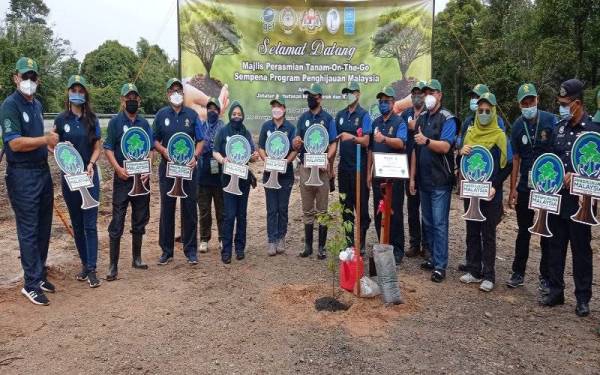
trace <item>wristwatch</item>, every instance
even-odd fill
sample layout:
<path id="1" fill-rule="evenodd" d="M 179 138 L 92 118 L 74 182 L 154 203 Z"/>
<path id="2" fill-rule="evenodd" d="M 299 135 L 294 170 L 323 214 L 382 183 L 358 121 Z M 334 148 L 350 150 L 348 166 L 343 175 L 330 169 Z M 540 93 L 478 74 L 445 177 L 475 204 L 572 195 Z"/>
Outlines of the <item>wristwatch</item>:
<path id="1" fill-rule="evenodd" d="M 427 146 L 430 144 L 431 140 L 432 139 L 427 138 L 426 142 L 425 143 L 426 147 Z"/>

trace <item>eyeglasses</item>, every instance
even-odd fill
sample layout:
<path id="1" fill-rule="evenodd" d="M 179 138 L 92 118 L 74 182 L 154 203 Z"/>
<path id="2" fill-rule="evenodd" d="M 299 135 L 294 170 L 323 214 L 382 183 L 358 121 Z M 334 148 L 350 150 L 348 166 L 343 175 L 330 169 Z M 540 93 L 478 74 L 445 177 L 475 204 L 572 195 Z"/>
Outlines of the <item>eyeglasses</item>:
<path id="1" fill-rule="evenodd" d="M 482 114 L 491 114 L 491 109 L 479 109 L 478 108 L 477 113 L 481 115 Z"/>
<path id="2" fill-rule="evenodd" d="M 21 77 L 24 81 L 30 80 L 36 82 L 38 78 L 38 74 L 32 71 L 28 71 L 30 72 L 23 73 Z"/>

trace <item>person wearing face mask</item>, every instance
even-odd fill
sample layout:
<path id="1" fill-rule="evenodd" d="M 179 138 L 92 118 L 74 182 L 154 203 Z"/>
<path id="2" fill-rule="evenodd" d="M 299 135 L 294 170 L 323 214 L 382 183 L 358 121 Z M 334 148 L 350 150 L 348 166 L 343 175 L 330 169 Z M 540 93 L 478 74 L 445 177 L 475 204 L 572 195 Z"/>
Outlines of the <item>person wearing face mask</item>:
<path id="1" fill-rule="evenodd" d="M 551 151 L 561 159 L 565 168 L 564 186 L 560 193 L 562 197 L 559 215 L 548 215 L 548 226 L 553 235 L 549 240 L 548 261 L 548 291 L 542 297 L 540 301 L 541 305 L 552 306 L 564 304 L 564 274 L 567 248 L 570 242 L 573 262 L 573 275 L 575 287 L 576 307 L 575 311 L 578 316 L 583 317 L 590 314 L 589 302 L 592 294 L 593 268 L 593 255 L 591 247 L 591 226 L 574 221 L 570 218 L 578 211 L 579 197 L 570 193 L 571 175 L 575 173 L 571 160 L 571 152 L 572 146 L 578 136 L 585 132 L 600 132 L 600 124 L 595 123 L 586 112 L 583 102 L 583 83 L 576 79 L 569 79 L 561 84 L 558 97 L 559 111 L 562 119 L 555 127 L 551 141 Z"/>
<path id="2" fill-rule="evenodd" d="M 96 164 L 101 154 L 102 147 L 100 123 L 92 109 L 86 79 L 79 75 L 74 75 L 69 78 L 67 86 L 67 97 L 65 111 L 57 116 L 54 122 L 54 131 L 58 134 L 60 142 L 70 142 L 81 155 L 88 175 L 92 179 L 93 185 L 89 190 L 92 197 L 98 201 L 100 190 L 98 173 Z M 88 281 L 90 287 L 94 288 L 101 285 L 96 273 L 98 246 L 97 223 L 98 207 L 87 209 L 81 209 L 82 202 L 81 195 L 78 191 L 70 191 L 66 180 L 62 179 L 62 193 L 68 209 L 73 229 L 75 242 L 82 265 L 81 271 L 75 276 L 78 281 Z"/>
<path id="3" fill-rule="evenodd" d="M 408 257 L 421 256 L 425 258 L 429 257 L 430 251 L 422 234 L 422 222 L 420 216 L 420 204 L 419 195 L 410 195 L 409 182 L 407 179 L 404 187 L 407 203 L 408 222 L 409 234 L 409 250 L 404 253 Z M 411 158 L 414 145 L 414 138 L 417 119 L 424 111 L 424 95 L 422 90 L 426 83 L 422 81 L 418 81 L 412 86 L 411 93 L 412 107 L 402 112 L 401 117 L 407 125 L 406 154 Z M 409 168 L 411 163 L 409 159 Z"/>
<path id="4" fill-rule="evenodd" d="M 379 110 L 381 114 L 373 123 L 374 132 L 369 152 L 368 163 L 368 186 L 373 189 L 373 208 L 377 237 L 381 240 L 381 230 L 382 214 L 379 210 L 379 205 L 384 196 L 380 186 L 388 180 L 373 177 L 373 153 L 404 153 L 407 141 L 407 126 L 401 116 L 392 111 L 395 94 L 394 88 L 386 85 L 377 95 Z M 404 254 L 404 223 L 403 218 L 404 182 L 396 179 L 392 183 L 392 196 L 390 225 L 389 242 L 393 247 L 394 258 L 397 265 L 402 262 Z"/>
<path id="5" fill-rule="evenodd" d="M 534 211 L 528 208 L 531 189 L 529 182 L 529 175 L 534 162 L 540 155 L 550 151 L 550 143 L 553 131 L 558 121 L 555 115 L 538 109 L 538 98 L 537 91 L 534 85 L 530 83 L 525 83 L 518 88 L 517 99 L 522 113 L 513 124 L 511 131 L 511 140 L 513 152 L 513 163 L 510 181 L 509 207 L 516 210 L 518 229 L 515 245 L 515 254 L 512 266 L 512 275 L 506 283 L 509 288 L 516 288 L 523 285 L 530 244 L 531 234 L 528 229 L 533 225 Z M 547 289 L 548 269 L 547 257 L 548 251 L 548 238 L 540 236 L 541 259 L 539 266 L 539 288 L 542 292 Z"/>
<path id="6" fill-rule="evenodd" d="M 416 124 L 415 145 L 411 159 L 410 194 L 417 194 L 416 186 L 418 185 L 424 226 L 423 234 L 433 255 L 420 266 L 424 269 L 432 271 L 431 280 L 435 282 L 440 282 L 444 281 L 448 260 L 448 236 L 449 214 L 452 188 L 455 183 L 453 149 L 456 137 L 458 120 L 455 116 L 442 106 L 442 86 L 438 80 L 432 79 L 423 88 L 426 111 L 418 119 Z"/>
<path id="7" fill-rule="evenodd" d="M 488 86 L 484 84 L 476 84 L 470 92 L 469 90 L 469 109 L 470 113 L 466 117 L 462 123 L 460 129 L 460 133 L 457 139 L 456 143 L 458 149 L 462 148 L 463 144 L 464 137 L 467 131 L 474 123 L 476 112 L 478 108 L 478 101 L 481 96 L 486 93 L 490 91 Z M 498 114 L 497 119 L 499 127 L 504 131 L 507 129 L 502 118 Z M 458 153 L 457 158 L 457 166 L 460 162 L 460 153 Z"/>
<path id="8" fill-rule="evenodd" d="M 291 192 L 294 181 L 294 175 L 292 162 L 296 158 L 297 152 L 291 149 L 286 157 L 287 165 L 287 169 L 285 173 L 280 173 L 278 179 L 281 189 L 275 189 L 265 188 L 267 219 L 267 228 L 268 244 L 267 255 L 272 256 L 285 253 L 285 238 L 287 233 L 288 219 L 288 209 Z M 261 128 L 259 139 L 259 154 L 262 160 L 266 160 L 267 156 L 265 149 L 267 139 L 274 131 L 280 131 L 286 134 L 291 145 L 294 137 L 296 129 L 285 117 L 286 106 L 284 97 L 278 94 L 270 101 L 272 115 L 272 119 L 264 123 Z M 271 173 L 266 170 L 263 175 L 263 183 L 266 183 Z"/>
<path id="9" fill-rule="evenodd" d="M 55 292 L 55 286 L 48 281 L 48 275 L 46 266 L 53 214 L 53 184 L 47 160 L 48 153 L 47 148 L 56 146 L 59 136 L 53 132 L 44 135 L 43 110 L 40 101 L 35 98 L 36 90 L 40 82 L 38 64 L 30 58 L 22 57 L 17 61 L 13 79 L 16 89 L 12 94 L 5 99 L 0 107 L 0 125 L 2 129 L 2 137 L 8 165 L 6 169 L 6 186 L 9 200 L 15 215 L 17 237 L 19 242 L 20 258 L 24 274 L 24 286 L 20 292 L 32 303 L 38 305 L 48 305 L 49 301 L 45 294 Z"/>
<path id="10" fill-rule="evenodd" d="M 492 155 L 494 164 L 492 174 L 489 180 L 492 184 L 489 199 L 480 201 L 480 209 L 486 220 L 482 222 L 466 220 L 466 247 L 467 273 L 460 277 L 460 281 L 467 284 L 472 283 L 480 283 L 479 289 L 488 293 L 494 288 L 495 280 L 496 234 L 496 228 L 500 221 L 502 214 L 502 187 L 504 182 L 511 170 L 511 154 L 507 137 L 497 122 L 496 108 L 497 102 L 494 94 L 488 92 L 481 95 L 477 103 L 478 107 L 474 122 L 465 135 L 464 144 L 460 151 L 461 155 L 469 155 L 473 146 L 478 145 L 487 148 Z M 464 206 L 466 212 L 470 204 L 468 200 L 464 200 Z"/>
<path id="11" fill-rule="evenodd" d="M 141 253 L 143 236 L 150 216 L 150 194 L 135 196 L 128 195 L 133 185 L 133 179 L 123 166 L 124 156 L 121 149 L 121 139 L 125 131 L 132 127 L 140 127 L 153 139 L 152 130 L 147 120 L 138 113 L 141 100 L 137 87 L 132 83 L 125 83 L 121 89 L 121 112 L 109 121 L 104 147 L 106 156 L 114 170 L 113 181 L 112 208 L 112 219 L 108 227 L 109 239 L 109 269 L 105 280 L 112 281 L 117 280 L 121 238 L 123 233 L 128 205 L 131 203 L 132 267 L 136 269 L 148 269 L 147 265 L 142 262 Z M 150 176 L 145 174 L 142 178 L 143 183 L 147 184 Z M 149 158 L 152 160 L 152 151 Z"/>
<path id="12" fill-rule="evenodd" d="M 208 252 L 208 244 L 211 238 L 212 224 L 212 204 L 214 203 L 215 216 L 216 216 L 219 250 L 222 250 L 222 243 L 223 201 L 223 190 L 221 184 L 221 180 L 219 164 L 213 156 L 214 144 L 215 138 L 218 132 L 224 125 L 219 118 L 222 106 L 220 100 L 216 98 L 209 98 L 206 106 L 207 114 L 207 119 L 202 124 L 202 132 L 204 136 L 204 144 L 201 156 L 198 162 L 198 177 L 197 200 L 199 215 L 199 221 L 200 241 L 199 252 L 204 253 Z"/>
<path id="13" fill-rule="evenodd" d="M 329 137 L 329 145 L 327 151 L 328 167 L 321 169 L 319 173 L 323 186 L 307 186 L 306 183 L 310 175 L 310 169 L 300 165 L 300 190 L 302 203 L 305 238 L 304 248 L 299 257 L 309 257 L 313 252 L 313 239 L 314 223 L 316 215 L 327 212 L 330 187 L 330 178 L 333 171 L 332 167 L 336 153 L 337 131 L 334 118 L 322 108 L 322 87 L 314 82 L 304 93 L 307 97 L 308 110 L 299 117 L 296 127 L 296 136 L 293 142 L 293 148 L 299 155 L 300 160 L 303 164 L 306 150 L 303 145 L 304 134 L 309 127 L 314 124 L 321 124 L 327 129 Z M 325 247 L 327 236 L 327 227 L 319 224 L 318 237 L 318 259 L 326 259 Z"/>
<path id="14" fill-rule="evenodd" d="M 339 141 L 339 151 L 338 178 L 339 192 L 346 196 L 342 201 L 344 207 L 343 220 L 352 222 L 352 232 L 347 234 L 347 244 L 351 246 L 354 242 L 354 225 L 355 219 L 354 215 L 356 198 L 356 145 L 361 144 L 361 190 L 360 235 L 361 253 L 366 247 L 366 234 L 371 222 L 368 210 L 369 192 L 367 185 L 367 152 L 372 131 L 371 118 L 368 112 L 359 105 L 360 94 L 360 85 L 353 80 L 341 93 L 346 96 L 347 107 L 337 113 L 335 120 Z"/>
<path id="15" fill-rule="evenodd" d="M 167 164 L 170 160 L 167 147 L 169 141 L 174 134 L 182 132 L 190 136 L 196 143 L 194 156 L 187 166 L 194 169 L 203 147 L 203 135 L 198 114 L 190 108 L 184 106 L 183 85 L 179 79 L 171 78 L 166 85 L 166 94 L 169 105 L 161 109 L 157 113 L 153 124 L 154 148 L 162 156 L 159 168 L 159 182 L 161 201 L 159 232 L 159 244 L 162 250 L 162 254 L 158 261 L 158 265 L 165 265 L 172 261 L 174 253 L 175 219 L 176 204 L 178 199 L 167 195 L 173 185 L 173 179 L 166 176 Z M 189 264 L 194 265 L 198 263 L 197 250 L 197 225 L 198 219 L 196 197 L 197 175 L 194 171 L 191 180 L 183 180 L 183 188 L 188 197 L 179 199 L 181 207 L 181 217 L 183 250 Z"/>
<path id="16" fill-rule="evenodd" d="M 247 210 L 250 185 L 250 171 L 249 174 L 249 179 L 239 179 L 239 187 L 243 194 L 239 196 L 224 191 L 224 215 L 222 231 L 223 233 L 223 244 L 221 252 L 221 259 L 224 264 L 230 264 L 231 260 L 233 247 L 235 244 L 236 260 L 243 260 L 245 257 L 247 214 Z M 240 103 L 234 101 L 231 105 L 229 112 L 229 116 L 230 122 L 225 126 L 219 130 L 215 139 L 213 157 L 223 166 L 227 160 L 226 145 L 228 139 L 235 135 L 242 135 L 249 141 L 252 151 L 251 162 L 256 161 L 259 157 L 258 153 L 255 149 L 254 143 L 251 135 L 243 123 L 245 117 L 243 109 Z M 228 185 L 231 176 L 222 173 L 222 186 L 224 187 Z M 234 226 L 235 228 L 235 242 L 234 239 Z"/>

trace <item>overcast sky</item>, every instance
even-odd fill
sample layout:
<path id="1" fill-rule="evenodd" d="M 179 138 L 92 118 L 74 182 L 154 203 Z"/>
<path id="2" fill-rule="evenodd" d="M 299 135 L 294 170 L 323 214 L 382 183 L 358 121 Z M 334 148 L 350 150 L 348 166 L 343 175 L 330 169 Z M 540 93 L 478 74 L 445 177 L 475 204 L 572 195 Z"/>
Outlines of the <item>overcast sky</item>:
<path id="1" fill-rule="evenodd" d="M 107 40 L 118 40 L 121 44 L 134 48 L 140 37 L 146 38 L 151 44 L 157 44 L 166 51 L 171 58 L 176 59 L 178 54 L 177 39 L 177 27 L 176 0 L 100 0 L 96 1 L 84 0 L 75 1 L 55 0 L 44 0 L 50 10 L 50 23 L 56 35 L 70 41 L 77 58 L 81 61 L 85 55 Z M 0 5 L 0 17 L 3 19 L 8 7 L 8 1 L 1 0 Z M 444 9 L 448 0 L 436 0 L 436 13 Z"/>

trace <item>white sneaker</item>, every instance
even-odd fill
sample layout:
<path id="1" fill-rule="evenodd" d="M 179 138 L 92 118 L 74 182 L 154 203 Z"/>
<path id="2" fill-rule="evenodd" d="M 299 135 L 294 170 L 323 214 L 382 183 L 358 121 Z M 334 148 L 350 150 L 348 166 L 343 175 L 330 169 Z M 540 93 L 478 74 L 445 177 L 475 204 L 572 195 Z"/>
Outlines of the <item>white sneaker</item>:
<path id="1" fill-rule="evenodd" d="M 277 253 L 277 244 L 275 243 L 268 243 L 268 247 L 267 254 L 270 256 L 275 256 Z"/>
<path id="2" fill-rule="evenodd" d="M 276 249 L 277 254 L 285 254 L 286 249 L 285 248 L 285 237 L 284 237 L 277 242 Z"/>
<path id="3" fill-rule="evenodd" d="M 199 248 L 199 252 L 202 253 L 207 253 L 208 251 L 208 242 L 202 241 L 200 244 Z"/>
<path id="4" fill-rule="evenodd" d="M 466 284 L 475 283 L 480 283 L 482 280 L 478 278 L 477 278 L 470 273 L 467 273 L 460 277 L 459 281 Z"/>
<path id="5" fill-rule="evenodd" d="M 480 285 L 479 289 L 486 292 L 491 292 L 494 287 L 494 283 L 488 280 L 484 280 Z"/>

